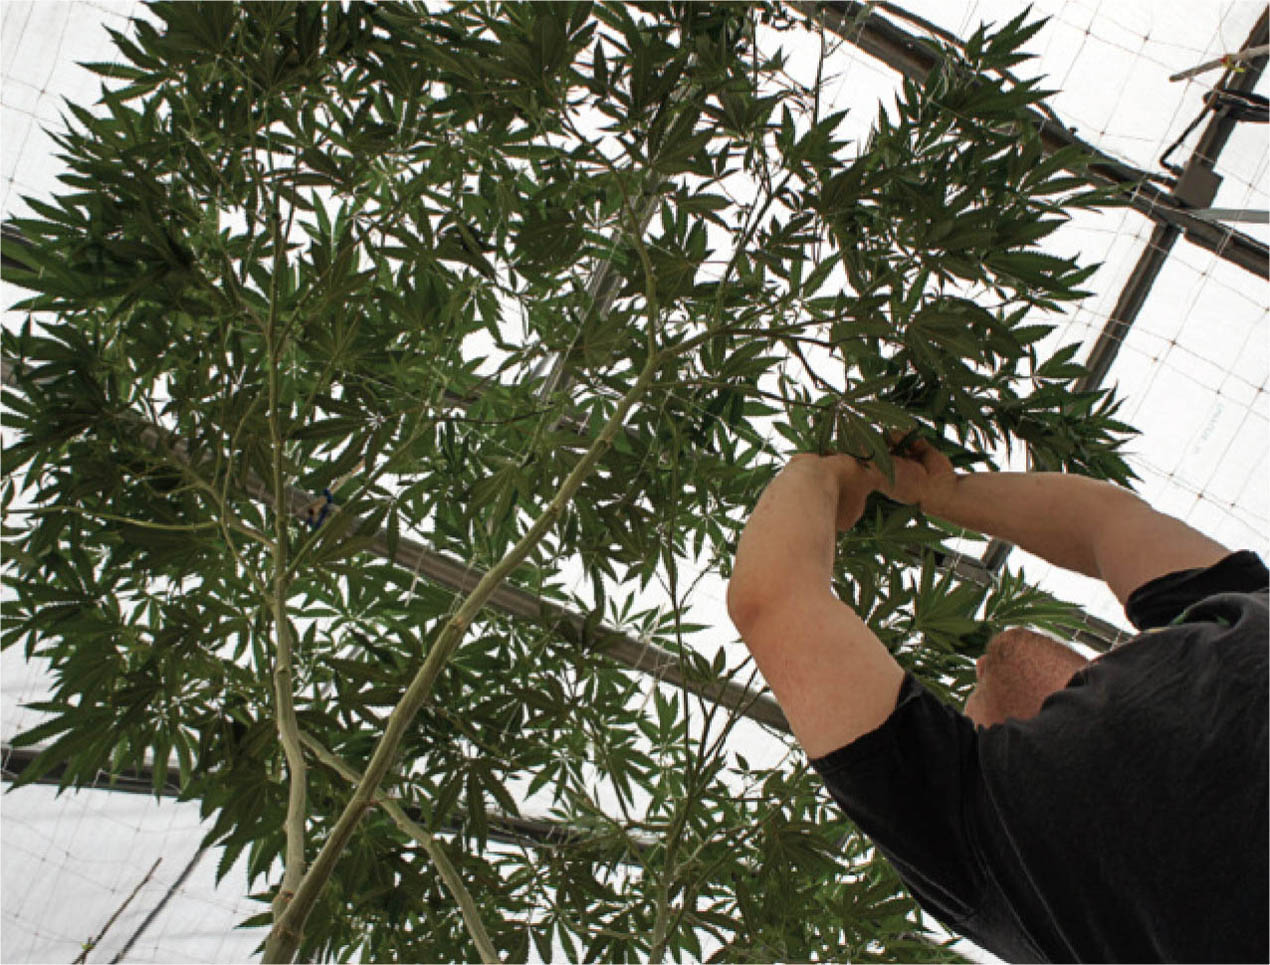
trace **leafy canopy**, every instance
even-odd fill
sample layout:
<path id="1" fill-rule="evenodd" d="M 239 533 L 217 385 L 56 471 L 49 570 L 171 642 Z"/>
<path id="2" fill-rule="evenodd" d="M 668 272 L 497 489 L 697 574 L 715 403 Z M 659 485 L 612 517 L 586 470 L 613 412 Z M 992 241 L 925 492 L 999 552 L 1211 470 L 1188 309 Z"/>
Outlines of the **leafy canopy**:
<path id="1" fill-rule="evenodd" d="M 1049 92 L 1000 77 L 1038 26 L 1017 20 L 951 51 L 922 86 L 908 82 L 857 144 L 824 85 L 793 81 L 783 45 L 808 36 L 808 25 L 771 4 L 618 3 L 416 4 L 156 3 L 116 41 L 120 62 L 87 65 L 108 80 L 96 110 L 69 103 L 58 141 L 65 189 L 13 223 L 26 242 L 5 235 L 5 278 L 28 290 L 25 326 L 3 334 L 3 351 L 25 368 L 5 397 L 17 441 L 4 452 L 6 645 L 49 661 L 54 683 L 43 721 L 14 742 L 48 747 L 19 784 L 65 760 L 64 788 L 153 759 L 156 792 L 172 781 L 210 817 L 223 875 L 240 855 L 275 898 L 294 768 L 279 742 L 280 693 L 290 694 L 299 730 L 362 769 L 403 690 L 458 609 L 463 594 L 394 562 L 408 537 L 480 573 L 498 562 L 554 497 L 651 358 L 672 348 L 592 470 L 507 583 L 586 617 L 586 631 L 618 630 L 671 650 L 694 681 L 752 680 L 730 628 L 691 620 L 707 573 L 725 576 L 743 517 L 790 450 L 843 450 L 887 464 L 885 429 L 925 430 L 963 466 L 992 465 L 1001 445 L 1024 444 L 1034 465 L 1129 482 L 1112 393 L 1076 391 L 1075 345 L 1040 352 L 1052 315 L 1080 298 L 1092 269 L 1036 247 L 1079 209 L 1119 203 L 1075 173 L 1071 153 L 1047 155 L 1022 112 Z M 623 667 L 551 616 L 536 620 L 484 608 L 410 726 L 385 786 L 450 858 L 498 952 L 507 957 L 635 958 L 948 960 L 892 870 L 830 805 L 786 734 L 757 738 L 740 713 Z M 1009 577 L 989 589 L 938 572 L 931 551 L 951 534 L 881 501 L 842 545 L 839 589 L 902 660 L 954 700 L 966 693 L 974 658 L 993 631 L 1014 623 L 1070 627 L 1073 610 Z M 302 956 L 435 961 L 475 959 L 472 933 L 421 845 L 379 810 L 360 821 L 303 934 Z M 348 781 L 312 757 L 299 829 L 310 860 L 351 794 Z M 556 823 L 547 843 L 530 846 L 507 830 L 521 810 Z M 312 529 L 290 491 L 318 496 L 327 487 L 337 508 Z M 781 751 L 750 764 L 756 745 Z"/>

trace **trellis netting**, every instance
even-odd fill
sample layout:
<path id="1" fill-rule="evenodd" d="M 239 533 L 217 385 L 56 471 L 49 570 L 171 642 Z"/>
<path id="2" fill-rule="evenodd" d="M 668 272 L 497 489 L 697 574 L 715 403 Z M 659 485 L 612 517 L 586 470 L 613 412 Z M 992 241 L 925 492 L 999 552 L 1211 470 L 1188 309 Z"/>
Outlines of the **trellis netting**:
<path id="1" fill-rule="evenodd" d="M 245 852 L 224 868 L 222 849 L 200 847 L 209 826 L 196 803 L 157 798 L 148 782 L 112 782 L 103 774 L 98 787 L 65 791 L 39 782 L 3 797 L 3 960 L 237 961 L 252 959 L 267 929 L 235 927 L 267 907 L 248 896 L 265 888 L 259 879 L 249 885 Z M 1235 263 L 1221 244 L 1216 249 L 1177 240 L 1148 286 L 1133 323 L 1113 336 L 1118 348 L 1104 381 L 1124 400 L 1117 417 L 1141 432 L 1123 450 L 1143 498 L 1231 547 L 1270 553 L 1270 492 L 1264 484 L 1270 428 L 1270 340 L 1264 275 Z M 1221 67 L 1174 81 L 1170 77 L 1242 49 L 1265 6 L 1257 3 L 1055 1 L 1033 5 L 1032 16 L 1050 18 L 1025 47 L 1036 56 L 1017 69 L 1052 90 L 1043 111 L 1081 140 L 1129 168 L 1161 178 L 1172 176 L 1159 160 L 1204 112 L 1205 96 L 1227 72 Z M 0 7 L 3 220 L 33 216 L 27 198 L 49 202 L 66 170 L 50 133 L 61 131 L 64 99 L 88 107 L 99 99 L 102 79 L 81 63 L 125 63 L 108 30 L 131 34 L 131 19 L 158 21 L 141 3 L 7 3 Z M 1075 342 L 1081 359 L 1093 352 L 1160 223 L 1139 206 L 1081 211 L 1041 244 L 1046 252 L 1100 266 L 1082 284 L 1092 295 L 1034 316 L 1056 326 L 1036 348 L 1043 355 Z M 818 88 L 823 112 L 849 110 L 843 132 L 863 145 L 882 105 L 893 110 L 902 75 L 867 45 L 816 25 L 797 4 L 787 14 L 803 26 L 779 31 L 757 24 L 753 43 L 765 55 L 788 54 L 782 73 L 792 89 Z M 1266 126 L 1240 122 L 1213 164 L 1222 180 L 1205 216 L 1217 228 L 1264 246 L 1269 239 Z M 721 649 L 735 669 L 745 657 L 724 608 L 724 582 L 708 553 L 685 559 L 678 578 L 692 590 L 682 618 L 699 626 L 691 645 L 709 658 Z M 45 718 L 32 704 L 48 699 L 52 685 L 46 664 L 12 645 L 3 654 L 3 731 L 6 782 L 29 760 L 10 741 Z M 982 22 L 1002 24 L 1020 14 L 1020 5 L 1002 2 L 877 4 L 872 14 L 913 37 L 969 38 Z M 1029 583 L 1082 607 L 1091 634 L 1106 637 L 1130 628 L 1107 589 L 1014 549 L 1004 567 Z M 496 828 L 488 847 L 496 853 L 529 853 L 549 830 L 550 807 L 523 790 L 521 821 Z M 636 643 L 654 641 L 682 592 L 654 578 L 631 597 L 651 618 L 627 632 Z M 758 724 L 745 720 L 728 738 L 753 767 L 772 766 L 798 752 Z M 494 377 L 502 354 L 490 334 L 478 332 L 461 342 L 475 377 Z M 563 561 L 559 591 L 595 605 L 582 564 Z M 587 950 L 555 935 L 545 946 L 527 942 L 528 957 L 583 958 Z M 763 443 L 755 459 L 774 464 L 793 449 L 788 441 L 756 420 Z M 8 308 L 30 293 L 4 282 L 5 331 L 21 331 L 29 313 Z M 673 688 L 644 681 L 629 697 L 653 712 Z M 808 365 L 831 385 L 842 378 L 812 346 Z M 1203 122 L 1172 152 L 1172 162 L 1185 163 L 1205 128 Z M 950 539 L 947 545 L 973 560 L 985 551 L 983 542 Z M 519 331 L 518 306 L 502 300 L 498 311 L 510 332 Z M 989 960 L 985 952 L 963 943 L 937 954 Z M 1002 467 L 1026 468 L 1024 451 L 996 452 Z M 700 955 L 707 958 L 722 944 L 703 929 Z M 596 800 L 615 814 L 624 804 L 608 790 Z M 30 521 L 7 511 L 5 526 L 16 532 Z M 428 579 L 416 574 L 407 591 L 425 595 Z M 575 273 L 579 286 L 596 277 L 590 262 Z M 806 370 L 791 365 L 788 378 L 811 386 Z M 722 277 L 724 266 L 705 263 L 702 278 Z M 610 883 L 620 891 L 625 870 L 616 868 Z M 398 538 L 426 542 L 427 534 L 405 532 Z M 556 356 L 544 352 L 540 376 Z M 4 428 L 6 450 L 16 436 Z"/>

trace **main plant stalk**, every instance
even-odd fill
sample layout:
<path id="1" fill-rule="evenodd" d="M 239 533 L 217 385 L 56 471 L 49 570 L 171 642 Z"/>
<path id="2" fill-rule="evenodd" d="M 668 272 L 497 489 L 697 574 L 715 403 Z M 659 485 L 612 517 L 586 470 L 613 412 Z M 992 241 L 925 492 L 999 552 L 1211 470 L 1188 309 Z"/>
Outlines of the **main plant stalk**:
<path id="1" fill-rule="evenodd" d="M 305 922 L 363 813 L 375 804 L 375 794 L 396 757 L 402 738 L 477 614 L 496 589 L 528 555 L 559 518 L 580 486 L 609 447 L 632 406 L 646 393 L 669 353 L 662 351 L 651 356 L 633 386 L 625 394 L 605 426 L 547 506 L 525 534 L 485 576 L 443 628 L 401 700 L 393 710 L 364 775 L 312 865 L 281 917 L 276 919 L 266 947 L 264 962 L 291 962 L 301 938 Z"/>

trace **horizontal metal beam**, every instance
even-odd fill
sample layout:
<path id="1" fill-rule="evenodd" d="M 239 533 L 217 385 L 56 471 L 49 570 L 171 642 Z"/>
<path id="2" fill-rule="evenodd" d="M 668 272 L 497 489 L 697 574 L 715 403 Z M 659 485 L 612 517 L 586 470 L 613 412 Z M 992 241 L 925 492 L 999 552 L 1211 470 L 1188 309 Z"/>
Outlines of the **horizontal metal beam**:
<path id="1" fill-rule="evenodd" d="M 785 734 L 792 733 L 778 703 L 771 697 L 731 681 L 690 681 L 677 655 L 654 644 L 640 641 L 558 604 L 504 583 L 495 590 L 488 604 L 503 613 L 549 627 L 563 639 L 575 645 L 593 647 L 627 667 L 684 689 Z M 484 570 L 470 566 L 403 536 L 398 540 L 396 557 L 389 556 L 387 529 L 379 529 L 370 551 L 419 573 L 456 592 L 470 592 L 484 576 Z M 1109 623 L 1082 612 L 1085 628 L 1073 633 L 1076 640 L 1099 651 L 1107 650 L 1126 635 Z M 938 564 L 985 587 L 995 584 L 995 576 L 975 561 L 957 557 L 940 558 Z M 292 513 L 301 520 L 312 503 L 312 495 L 288 486 L 287 495 Z M 140 429 L 139 437 L 155 449 L 168 433 L 134 415 Z M 270 503 L 271 498 L 267 485 L 251 474 L 246 487 L 253 498 Z M 11 385 L 17 376 L 17 365 L 7 357 L 0 357 L 0 371 L 4 385 Z M 192 462 L 183 439 L 171 439 L 168 443 L 178 458 Z M 364 527 L 363 519 L 354 522 L 353 529 Z M 919 551 L 909 557 L 920 563 Z"/>
<path id="2" fill-rule="evenodd" d="M 602 848 L 607 843 L 593 831 L 578 829 L 559 821 L 518 817 L 495 811 L 487 811 L 487 839 L 504 845 L 545 851 L 592 843 Z M 154 795 L 152 768 L 131 769 L 113 778 L 103 772 L 102 782 L 82 789 Z M 628 832 L 623 835 L 623 842 L 629 853 L 615 859 L 613 863 L 633 868 L 643 868 L 642 859 L 657 846 L 658 840 L 647 834 L 632 834 Z M 13 782 L 43 748 L 13 748 L 7 744 L 0 747 L 0 755 L 3 759 L 3 781 Z M 65 765 L 58 765 L 33 783 L 57 786 Z M 412 821 L 422 826 L 426 823 L 420 808 L 402 805 L 402 809 Z M 437 833 L 459 835 L 465 833 L 457 821 L 449 820 Z M 177 798 L 179 789 L 169 782 L 162 785 L 159 797 Z M 162 902 L 137 931 L 140 935 L 162 907 Z M 927 936 L 914 933 L 904 937 L 934 944 Z M 201 849 L 190 863 L 194 863 L 203 855 Z"/>
<path id="3" fill-rule="evenodd" d="M 1193 214 L 1206 220 L 1221 222 L 1226 221 L 1236 221 L 1248 223 L 1270 224 L 1270 211 L 1249 209 L 1223 208 L 1204 208 L 1192 210 Z"/>
<path id="4" fill-rule="evenodd" d="M 1263 44 L 1258 46 L 1246 48 L 1235 53 L 1205 62 L 1195 67 L 1170 75 L 1169 81 L 1174 82 L 1189 78 L 1219 67 L 1229 68 L 1247 60 L 1266 55 L 1270 50 L 1270 46 Z"/>
<path id="5" fill-rule="evenodd" d="M 23 248 L 29 248 L 31 244 L 16 227 L 8 222 L 4 222 L 0 227 L 0 236 L 11 244 Z M 15 256 L 11 247 L 0 255 L 0 266 L 7 268 L 12 268 L 31 271 L 32 267 Z"/>
<path id="6" fill-rule="evenodd" d="M 577 829 L 562 822 L 539 818 L 528 818 L 491 810 L 486 812 L 490 839 L 504 844 L 544 849 L 574 845 L 596 838 L 593 832 Z M 181 789 L 169 780 L 164 782 L 155 794 L 153 765 L 148 764 L 139 768 L 129 768 L 113 776 L 103 770 L 98 783 L 81 786 L 80 790 L 94 790 L 177 799 Z M 0 756 L 3 762 L 3 780 L 10 783 L 17 779 L 45 748 L 41 747 L 16 748 L 4 743 L 0 748 Z M 33 783 L 45 785 L 59 786 L 67 765 L 58 762 Z M 626 839 L 633 850 L 641 853 L 654 846 L 655 842 L 645 837 L 637 837 L 627 834 Z M 423 824 L 425 820 L 420 809 L 398 801 L 412 821 Z M 448 821 L 438 833 L 461 834 L 462 826 L 456 821 Z M 177 769 L 174 761 L 169 768 L 169 773 L 176 773 Z"/>
<path id="7" fill-rule="evenodd" d="M 1090 174 L 1107 183 L 1132 188 L 1127 197 L 1133 209 L 1161 224 L 1169 225 L 1182 232 L 1187 240 L 1264 279 L 1270 278 L 1270 247 L 1243 233 L 1198 217 L 1181 207 L 1173 196 L 1150 183 L 1150 174 L 1108 155 L 1074 135 L 1063 123 L 1030 109 L 1026 113 L 1039 131 L 1044 148 L 1049 154 L 1068 146 L 1080 147 Z M 934 46 L 909 33 L 863 3 L 846 0 L 815 2 L 800 0 L 789 5 L 908 78 L 921 84 L 940 59 Z"/>
<path id="8" fill-rule="evenodd" d="M 657 645 L 641 641 L 602 624 L 589 627 L 588 617 L 506 583 L 495 589 L 487 604 L 496 610 L 550 628 L 568 643 L 595 649 L 631 669 L 686 690 L 782 732 L 790 733 L 788 722 L 775 699 L 732 681 L 714 680 L 699 682 L 686 673 L 678 655 Z M 484 576 L 486 571 L 448 556 L 404 536 L 398 539 L 395 556 L 389 553 L 387 528 L 379 528 L 369 551 L 459 593 L 471 592 Z M 197 468 L 205 461 L 189 451 L 186 441 L 134 414 L 139 440 L 152 449 L 168 448 L 180 461 Z M 313 501 L 313 495 L 288 486 L 285 493 L 292 516 L 303 522 Z M 270 505 L 274 502 L 268 486 L 253 474 L 249 474 L 245 489 L 251 497 Z M 0 373 L 4 386 L 12 386 L 18 378 L 19 365 L 7 356 L 0 358 Z M 356 531 L 367 529 L 366 519 L 356 516 L 350 529 Z"/>

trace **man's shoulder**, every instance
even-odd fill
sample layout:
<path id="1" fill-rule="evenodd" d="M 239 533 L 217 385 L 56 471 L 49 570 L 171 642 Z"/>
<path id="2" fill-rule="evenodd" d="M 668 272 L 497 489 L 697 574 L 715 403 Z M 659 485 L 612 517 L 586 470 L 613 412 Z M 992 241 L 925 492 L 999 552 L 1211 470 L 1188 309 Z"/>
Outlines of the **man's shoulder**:
<path id="1" fill-rule="evenodd" d="M 1234 672 L 1239 668 L 1232 657 L 1265 666 L 1270 646 L 1270 597 L 1265 587 L 1256 590 L 1214 593 L 1188 604 L 1166 624 L 1148 628 L 1093 659 L 1083 673 L 1100 674 L 1115 679 L 1126 676 L 1125 684 L 1141 682 L 1136 676 L 1145 673 L 1185 679 L 1173 666 L 1213 665 L 1215 673 Z M 1257 679 L 1264 687 L 1267 679 L 1264 675 Z"/>
<path id="2" fill-rule="evenodd" d="M 1169 626 L 1192 619 L 1189 615 L 1201 603 L 1216 596 L 1233 595 L 1250 598 L 1249 603 L 1255 606 L 1258 601 L 1265 607 L 1265 591 L 1270 582 L 1270 572 L 1257 554 L 1247 549 L 1230 554 L 1212 566 L 1170 573 L 1147 582 L 1129 595 L 1125 605 L 1126 616 L 1135 627 L 1144 630 Z"/>

